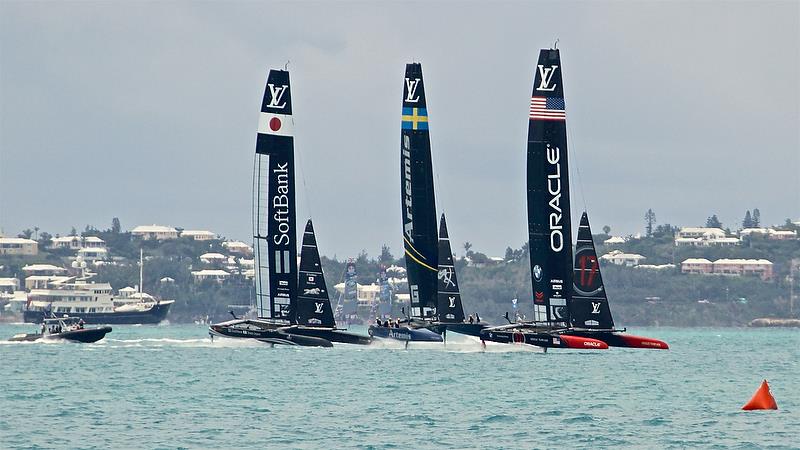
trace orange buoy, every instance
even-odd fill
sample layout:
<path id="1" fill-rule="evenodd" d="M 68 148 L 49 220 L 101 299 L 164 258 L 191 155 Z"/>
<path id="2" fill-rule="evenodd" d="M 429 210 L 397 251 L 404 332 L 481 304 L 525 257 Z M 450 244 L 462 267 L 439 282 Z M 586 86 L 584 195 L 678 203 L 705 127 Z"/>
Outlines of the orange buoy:
<path id="1" fill-rule="evenodd" d="M 748 403 L 743 406 L 741 410 L 762 410 L 769 409 L 776 410 L 778 409 L 776 401 L 771 392 L 767 380 L 763 380 L 760 386 Z"/>

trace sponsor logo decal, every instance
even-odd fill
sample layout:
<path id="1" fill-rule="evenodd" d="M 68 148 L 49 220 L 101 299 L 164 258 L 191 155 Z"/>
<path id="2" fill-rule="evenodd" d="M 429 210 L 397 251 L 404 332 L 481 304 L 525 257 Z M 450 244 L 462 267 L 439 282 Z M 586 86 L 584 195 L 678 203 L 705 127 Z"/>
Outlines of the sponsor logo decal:
<path id="1" fill-rule="evenodd" d="M 269 104 L 267 106 L 271 108 L 282 109 L 286 108 L 286 103 L 283 99 L 284 94 L 288 89 L 288 85 L 283 85 L 277 86 L 271 83 L 268 83 L 268 88 L 271 96 Z"/>
<path id="2" fill-rule="evenodd" d="M 541 281 L 543 272 L 541 267 L 538 264 L 533 267 L 533 274 L 536 281 Z"/>
<path id="3" fill-rule="evenodd" d="M 420 78 L 415 78 L 413 79 L 409 78 L 405 78 L 406 90 L 406 96 L 405 101 L 411 103 L 416 103 L 419 101 L 419 97 L 416 92 L 420 82 Z"/>
<path id="4" fill-rule="evenodd" d="M 584 341 L 583 344 L 586 347 L 600 347 L 602 346 L 601 343 L 594 341 Z"/>
<path id="5" fill-rule="evenodd" d="M 273 244 L 285 246 L 291 243 L 289 234 L 290 230 L 289 219 L 290 214 L 289 207 L 289 173 L 288 162 L 282 163 L 278 163 L 276 168 L 273 170 L 273 174 L 276 178 L 277 192 L 272 199 L 272 205 L 274 209 L 273 219 L 275 229 L 270 230 L 273 234 Z M 283 273 L 289 273 L 290 265 L 286 262 Z"/>
<path id="6" fill-rule="evenodd" d="M 544 293 L 542 292 L 536 291 L 535 294 L 535 301 L 538 303 L 543 303 L 544 301 Z"/>
<path id="7" fill-rule="evenodd" d="M 310 289 L 304 289 L 304 295 L 318 295 L 321 293 L 321 289 L 319 288 L 312 288 Z"/>
<path id="8" fill-rule="evenodd" d="M 412 243 L 414 242 L 413 235 L 413 224 L 412 201 L 411 167 L 410 152 L 410 140 L 409 136 L 403 136 L 403 148 L 402 150 L 404 170 L 404 204 L 406 214 L 404 228 L 404 232 L 408 240 Z"/>
<path id="9" fill-rule="evenodd" d="M 445 287 L 454 286 L 456 285 L 452 280 L 453 269 L 449 268 L 442 268 L 438 273 L 438 279 L 442 280 Z"/>
<path id="10" fill-rule="evenodd" d="M 391 338 L 405 340 L 411 340 L 411 337 L 409 333 L 405 332 L 398 332 L 390 329 L 387 335 Z"/>
<path id="11" fill-rule="evenodd" d="M 323 310 L 324 302 L 315 302 L 315 314 L 322 314 L 323 312 Z"/>
<path id="12" fill-rule="evenodd" d="M 554 75 L 559 66 L 555 65 L 548 67 L 544 67 L 544 65 L 538 65 L 538 70 L 540 77 L 540 83 L 536 90 L 546 91 L 550 92 L 554 91 L 557 86 L 555 84 L 551 86 L 550 85 Z"/>
<path id="13" fill-rule="evenodd" d="M 564 239 L 562 230 L 563 226 L 562 219 L 562 210 L 560 206 L 561 192 L 560 151 L 558 147 L 553 147 L 549 144 L 546 145 L 546 155 L 548 163 L 553 167 L 554 172 L 547 175 L 547 191 L 552 196 L 548 204 L 552 210 L 549 215 L 550 245 L 552 251 L 557 252 L 562 252 L 564 245 Z"/>
<path id="14" fill-rule="evenodd" d="M 589 289 L 593 287 L 599 268 L 597 258 L 593 255 L 582 255 L 578 258 L 579 270 L 579 283 L 582 288 Z"/>
<path id="15" fill-rule="evenodd" d="M 455 303 L 456 299 L 456 297 L 452 297 L 448 296 L 449 306 L 449 308 L 454 308 L 456 307 Z M 448 315 L 451 316 L 452 316 L 452 314 Z M 451 318 L 453 317 L 448 317 Z"/>
<path id="16" fill-rule="evenodd" d="M 592 308 L 591 314 L 599 314 L 600 312 L 601 302 L 591 302 Z"/>

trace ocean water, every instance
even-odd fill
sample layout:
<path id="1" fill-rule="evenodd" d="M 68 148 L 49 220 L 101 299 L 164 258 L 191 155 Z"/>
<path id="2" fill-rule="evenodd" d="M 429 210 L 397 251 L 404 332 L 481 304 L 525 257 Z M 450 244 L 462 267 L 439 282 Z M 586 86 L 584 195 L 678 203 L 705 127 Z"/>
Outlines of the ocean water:
<path id="1" fill-rule="evenodd" d="M 630 332 L 660 338 L 670 343 L 672 350 L 538 351 L 530 347 L 491 345 L 484 351 L 476 339 L 449 335 L 448 345 L 420 344 L 405 351 L 400 345 L 338 346 L 333 348 L 271 347 L 259 343 L 209 339 L 205 326 L 164 325 L 158 326 L 116 326 L 106 339 L 95 344 L 2 342 L 0 351 L 0 448 L 166 448 L 401 448 L 697 448 L 800 448 L 800 329 L 635 329 Z M 764 378 L 769 380 L 780 410 L 743 412 L 739 410 Z M 0 340 L 34 328 L 30 325 L 0 325 Z"/>

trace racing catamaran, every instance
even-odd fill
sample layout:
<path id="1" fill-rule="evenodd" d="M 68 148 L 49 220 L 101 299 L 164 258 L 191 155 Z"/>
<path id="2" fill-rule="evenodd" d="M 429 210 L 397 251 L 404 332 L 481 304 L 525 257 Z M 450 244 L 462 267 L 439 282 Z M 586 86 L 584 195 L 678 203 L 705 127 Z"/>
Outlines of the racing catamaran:
<path id="1" fill-rule="evenodd" d="M 400 153 L 401 189 L 401 203 L 404 249 L 410 297 L 410 316 L 402 321 L 402 333 L 378 324 L 370 326 L 370 335 L 408 341 L 443 341 L 442 334 L 448 329 L 458 332 L 477 336 L 485 324 L 465 324 L 463 310 L 455 279 L 455 273 L 445 224 L 442 216 L 445 249 L 440 248 L 443 242 L 437 232 L 435 199 L 427 106 L 421 65 L 417 63 L 406 64 L 403 92 Z M 441 282 L 447 280 L 444 287 Z"/>
<path id="2" fill-rule="evenodd" d="M 297 305 L 306 306 L 310 303 L 307 298 L 298 299 L 298 286 L 293 125 L 289 73 L 284 70 L 270 70 L 264 95 L 259 119 L 254 163 L 253 190 L 253 232 L 255 259 L 255 289 L 257 318 L 240 318 L 211 325 L 208 330 L 211 336 L 255 339 L 272 344 L 331 347 L 332 340 L 343 339 L 348 342 L 353 341 L 352 336 L 342 337 L 329 322 L 314 323 L 315 316 Z M 316 260 L 309 263 L 321 274 L 318 252 Z M 316 251 L 313 229 L 309 221 L 310 238 Z"/>
<path id="3" fill-rule="evenodd" d="M 560 54 L 557 49 L 544 49 L 540 51 L 530 104 L 527 161 L 527 194 L 530 260 L 533 300 L 533 321 L 516 323 L 484 329 L 481 333 L 482 339 L 501 343 L 523 343 L 549 348 L 605 349 L 611 346 L 646 348 L 668 348 L 667 343 L 655 339 L 630 336 L 615 328 L 606 296 L 586 212 L 582 215 L 578 236 L 578 243 L 573 260 L 565 105 Z"/>

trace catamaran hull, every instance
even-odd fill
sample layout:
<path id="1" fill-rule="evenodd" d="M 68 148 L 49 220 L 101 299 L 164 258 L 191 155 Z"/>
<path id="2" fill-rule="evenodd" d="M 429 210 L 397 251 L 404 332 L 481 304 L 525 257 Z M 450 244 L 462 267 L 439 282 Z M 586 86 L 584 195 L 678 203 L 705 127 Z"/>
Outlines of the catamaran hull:
<path id="1" fill-rule="evenodd" d="M 248 329 L 239 328 L 224 324 L 218 324 L 209 326 L 209 333 L 213 336 L 238 339 L 253 339 L 263 342 L 272 344 L 305 346 L 320 347 L 332 347 L 332 343 L 328 340 L 317 337 L 292 334 L 284 331 L 285 327 L 269 324 L 270 325 L 259 324 L 259 328 L 252 327 Z"/>
<path id="2" fill-rule="evenodd" d="M 112 312 L 97 313 L 85 312 L 79 314 L 86 324 L 109 324 L 113 325 L 134 324 L 158 324 L 166 318 L 173 301 L 164 301 L 155 304 L 149 309 L 145 311 L 134 311 Z M 45 316 L 45 311 L 25 310 L 23 313 L 23 322 L 41 324 Z"/>
<path id="3" fill-rule="evenodd" d="M 426 328 L 417 328 L 419 329 L 405 327 L 395 328 L 371 325 L 368 331 L 370 336 L 374 338 L 385 339 L 390 339 L 407 342 L 443 342 L 442 336 Z"/>
<path id="4" fill-rule="evenodd" d="M 639 348 L 652 349 L 669 349 L 669 345 L 665 342 L 657 339 L 632 335 L 626 333 L 612 332 L 598 332 L 586 331 L 578 332 L 570 331 L 568 335 L 595 339 L 602 341 L 613 347 Z"/>
<path id="5" fill-rule="evenodd" d="M 21 342 L 22 341 L 35 341 L 43 338 L 49 340 L 66 340 L 74 342 L 89 343 L 96 342 L 104 338 L 106 334 L 112 331 L 111 327 L 106 326 L 104 327 L 76 330 L 68 331 L 55 334 L 45 335 L 38 333 L 22 334 L 12 337 L 9 341 Z"/>
<path id="6" fill-rule="evenodd" d="M 567 335 L 550 332 L 543 332 L 515 330 L 496 330 L 486 329 L 481 334 L 482 340 L 487 341 L 510 344 L 526 344 L 546 348 L 587 349 L 608 349 L 608 344 L 602 341 L 595 339 L 577 336 Z"/>
<path id="7" fill-rule="evenodd" d="M 333 343 L 339 343 L 359 345 L 368 345 L 373 341 L 370 337 L 344 331 L 333 328 L 323 327 L 292 326 L 282 330 L 285 332 L 294 335 L 311 337 L 324 339 Z"/>

